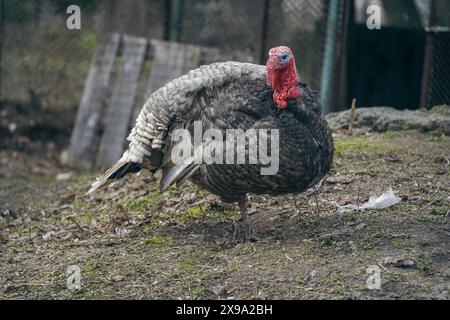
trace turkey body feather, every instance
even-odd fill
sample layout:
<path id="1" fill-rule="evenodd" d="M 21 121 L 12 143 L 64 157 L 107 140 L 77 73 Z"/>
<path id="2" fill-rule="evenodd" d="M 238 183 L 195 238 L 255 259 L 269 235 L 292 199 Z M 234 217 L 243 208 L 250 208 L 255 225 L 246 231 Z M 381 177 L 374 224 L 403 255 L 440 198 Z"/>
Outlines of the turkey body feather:
<path id="1" fill-rule="evenodd" d="M 122 177 L 129 172 L 135 172 L 144 167 L 153 172 L 159 169 L 163 169 L 162 190 L 173 183 L 180 183 L 189 178 L 202 187 L 219 196 L 226 202 L 241 201 L 247 193 L 276 195 L 301 192 L 315 184 L 324 176 L 331 166 L 334 150 L 331 132 L 326 122 L 321 115 L 321 106 L 316 93 L 300 81 L 297 86 L 301 93 L 301 97 L 289 101 L 287 109 L 279 110 L 272 99 L 273 89 L 266 84 L 266 67 L 249 63 L 223 62 L 204 66 L 191 71 L 187 74 L 168 83 L 152 94 L 146 102 L 128 138 L 129 146 L 119 161 L 94 183 L 89 193 L 106 184 Z M 171 161 L 171 152 L 175 144 L 170 137 L 175 129 L 187 129 L 193 137 L 195 121 L 200 121 L 203 132 L 209 129 L 218 129 L 224 132 L 229 129 L 256 130 L 265 129 L 270 139 L 272 130 L 277 129 L 279 136 L 278 171 L 271 175 L 261 175 L 262 164 L 214 164 L 194 163 L 189 159 L 181 164 L 176 164 Z"/>

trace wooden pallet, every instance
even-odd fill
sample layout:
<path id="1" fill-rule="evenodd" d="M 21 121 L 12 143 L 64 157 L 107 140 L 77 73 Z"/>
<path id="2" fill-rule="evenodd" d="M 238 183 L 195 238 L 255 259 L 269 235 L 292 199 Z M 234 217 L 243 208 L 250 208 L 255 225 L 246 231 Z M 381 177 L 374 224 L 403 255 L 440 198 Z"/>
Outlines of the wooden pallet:
<path id="1" fill-rule="evenodd" d="M 100 167 L 110 166 L 118 160 L 126 147 L 126 138 L 141 108 L 136 108 L 137 103 L 143 104 L 137 97 L 142 96 L 146 97 L 168 82 L 201 65 L 219 61 L 234 60 L 251 62 L 251 57 L 239 53 L 231 55 L 224 54 L 216 48 L 209 48 L 170 42 L 113 34 L 102 41 L 96 48 L 78 112 L 71 140 L 69 151 L 69 164 L 75 167 L 95 166 Z M 147 62 L 152 66 L 148 75 L 145 74 Z"/>

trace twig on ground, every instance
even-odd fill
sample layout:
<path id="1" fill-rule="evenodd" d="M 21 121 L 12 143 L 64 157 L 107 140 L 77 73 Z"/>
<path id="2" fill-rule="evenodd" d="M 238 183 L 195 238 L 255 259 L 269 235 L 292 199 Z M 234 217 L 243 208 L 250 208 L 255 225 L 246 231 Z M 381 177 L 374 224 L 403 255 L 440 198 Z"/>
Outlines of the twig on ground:
<path id="1" fill-rule="evenodd" d="M 445 156 L 447 155 L 442 154 L 442 156 L 447 163 L 446 166 L 449 166 L 450 164 L 450 156 Z"/>
<path id="2" fill-rule="evenodd" d="M 386 272 L 390 273 L 390 272 L 383 264 L 379 263 L 378 262 L 378 266 L 379 266 L 385 270 Z"/>
<path id="3" fill-rule="evenodd" d="M 77 221 L 76 221 L 74 217 L 70 216 L 66 218 L 68 219 L 68 220 L 74 223 L 81 232 L 82 234 L 86 234 L 87 232 L 84 228 L 83 229 Z"/>
<path id="4" fill-rule="evenodd" d="M 355 118 L 356 100 L 355 98 L 354 98 L 352 101 L 351 111 L 349 124 L 348 127 L 348 132 L 351 136 L 352 134 L 353 129 L 353 125 Z"/>
<path id="5" fill-rule="evenodd" d="M 437 202 L 442 200 L 443 199 L 442 195 L 441 197 L 437 197 L 438 193 L 440 189 L 440 185 L 439 185 L 434 193 L 431 198 L 431 201 L 425 205 L 419 208 L 418 211 L 422 211 L 429 208 L 432 205 Z"/>

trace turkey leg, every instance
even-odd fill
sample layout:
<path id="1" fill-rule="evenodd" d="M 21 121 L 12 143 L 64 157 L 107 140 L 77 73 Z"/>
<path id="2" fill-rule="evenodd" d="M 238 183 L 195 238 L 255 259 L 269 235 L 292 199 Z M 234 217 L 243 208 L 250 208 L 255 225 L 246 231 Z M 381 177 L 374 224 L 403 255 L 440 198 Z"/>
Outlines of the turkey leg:
<path id="1" fill-rule="evenodd" d="M 233 236 L 234 240 L 238 239 L 239 237 L 241 240 L 248 241 L 253 241 L 255 240 L 254 235 L 254 231 L 248 220 L 247 207 L 247 201 L 245 196 L 244 198 L 237 202 L 240 210 L 241 216 L 237 225 L 235 225 L 234 235 Z"/>
<path id="2" fill-rule="evenodd" d="M 238 201 L 238 205 L 240 210 L 241 216 L 240 221 L 243 223 L 247 223 L 248 218 L 247 209 L 247 201 L 245 196 L 242 200 Z"/>

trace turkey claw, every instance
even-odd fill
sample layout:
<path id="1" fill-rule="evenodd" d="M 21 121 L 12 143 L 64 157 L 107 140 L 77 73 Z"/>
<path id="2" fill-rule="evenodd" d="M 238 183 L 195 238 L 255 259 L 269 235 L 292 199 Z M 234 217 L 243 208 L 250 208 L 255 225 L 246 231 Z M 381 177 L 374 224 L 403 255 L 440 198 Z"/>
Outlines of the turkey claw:
<path id="1" fill-rule="evenodd" d="M 233 242 L 239 241 L 240 242 L 256 242 L 257 240 L 255 236 L 254 228 L 253 227 L 249 222 L 248 220 L 241 219 L 234 223 Z"/>

